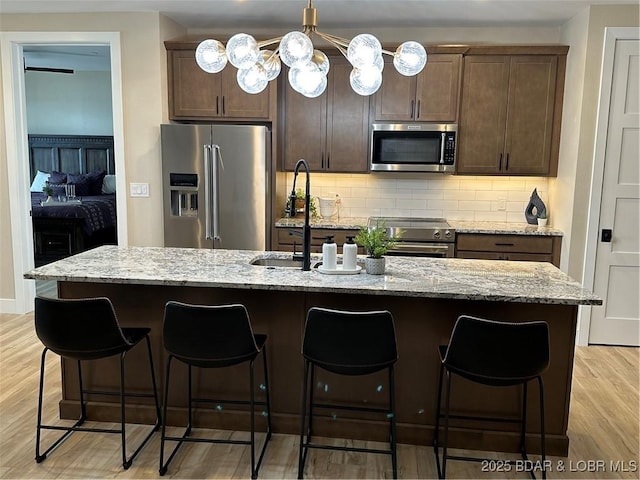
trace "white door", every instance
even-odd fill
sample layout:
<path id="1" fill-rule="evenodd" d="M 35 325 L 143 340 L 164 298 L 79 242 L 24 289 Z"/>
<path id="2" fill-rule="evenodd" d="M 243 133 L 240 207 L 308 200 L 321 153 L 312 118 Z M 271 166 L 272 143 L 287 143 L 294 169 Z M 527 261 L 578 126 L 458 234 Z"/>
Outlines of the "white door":
<path id="1" fill-rule="evenodd" d="M 602 306 L 592 308 L 588 344 L 640 345 L 640 131 L 639 127 L 640 109 L 640 85 L 639 78 L 640 42 L 636 39 L 616 40 L 611 86 L 610 105 L 606 141 L 598 239 L 595 264 L 594 292 L 605 300 Z"/>

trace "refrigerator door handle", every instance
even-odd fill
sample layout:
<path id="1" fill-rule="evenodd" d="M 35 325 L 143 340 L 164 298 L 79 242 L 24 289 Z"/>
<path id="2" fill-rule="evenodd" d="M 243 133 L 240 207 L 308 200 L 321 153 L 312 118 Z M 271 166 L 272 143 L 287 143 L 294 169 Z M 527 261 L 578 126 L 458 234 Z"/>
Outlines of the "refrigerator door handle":
<path id="1" fill-rule="evenodd" d="M 213 144 L 211 150 L 213 154 L 211 163 L 213 168 L 212 169 L 213 176 L 212 179 L 212 183 L 214 191 L 212 195 L 213 205 L 213 236 L 214 242 L 217 241 L 221 242 L 219 223 L 220 213 L 219 190 L 219 172 L 218 163 L 222 164 L 222 157 L 219 145 Z"/>
<path id="2" fill-rule="evenodd" d="M 211 193 L 212 185 L 212 167 L 211 162 L 212 158 L 211 151 L 211 145 L 206 144 L 203 146 L 204 152 L 204 173 L 205 195 L 205 238 L 209 240 L 213 239 L 212 226 L 212 214 L 211 201 L 212 191 Z"/>

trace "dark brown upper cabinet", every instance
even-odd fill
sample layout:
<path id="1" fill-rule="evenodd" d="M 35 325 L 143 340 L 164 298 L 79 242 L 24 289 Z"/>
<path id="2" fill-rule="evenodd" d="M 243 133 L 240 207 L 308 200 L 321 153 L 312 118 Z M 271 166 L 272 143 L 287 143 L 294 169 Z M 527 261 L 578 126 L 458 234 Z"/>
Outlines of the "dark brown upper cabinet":
<path id="1" fill-rule="evenodd" d="M 457 174 L 519 175 L 556 176 L 557 170 L 566 53 L 566 47 L 562 47 L 565 55 L 520 54 L 516 55 L 470 55 L 465 57 L 458 139 Z"/>
<path id="2" fill-rule="evenodd" d="M 169 114 L 171 120 L 249 121 L 253 120 L 263 122 L 271 119 L 270 97 L 275 88 L 270 84 L 261 94 L 248 94 L 239 87 L 236 80 L 237 69 L 229 64 L 219 73 L 211 74 L 204 71 L 198 66 L 195 60 L 195 43 L 192 50 L 167 50 L 168 56 L 168 70 Z"/>
<path id="3" fill-rule="evenodd" d="M 342 55 L 329 57 L 330 67 L 326 91 L 317 98 L 308 98 L 293 90 L 285 79 L 283 83 L 284 97 L 283 115 L 284 133 L 282 141 L 283 165 L 284 170 L 293 170 L 298 159 L 305 159 L 312 170 L 330 172 L 366 172 L 368 167 L 369 97 L 359 95 L 352 90 L 349 80 L 352 67 Z M 286 76 L 288 72 L 284 71 L 280 74 Z"/>
<path id="4" fill-rule="evenodd" d="M 457 120 L 462 54 L 428 54 L 427 64 L 421 73 L 415 76 L 409 77 L 399 74 L 394 66 L 391 59 L 385 58 L 386 63 L 383 73 L 383 84 L 375 96 L 375 106 L 374 121 L 404 121 L 445 122 L 453 122 Z"/>

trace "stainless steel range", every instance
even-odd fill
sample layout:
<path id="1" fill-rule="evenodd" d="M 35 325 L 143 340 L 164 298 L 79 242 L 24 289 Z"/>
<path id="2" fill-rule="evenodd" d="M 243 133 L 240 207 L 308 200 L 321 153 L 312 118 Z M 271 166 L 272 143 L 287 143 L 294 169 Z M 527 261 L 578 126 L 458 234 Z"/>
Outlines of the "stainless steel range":
<path id="1" fill-rule="evenodd" d="M 368 224 L 369 228 L 379 225 L 386 225 L 389 235 L 396 236 L 400 235 L 400 239 L 395 247 L 386 254 L 391 255 L 438 257 L 454 257 L 455 245 L 455 231 L 443 218 L 419 218 L 397 217 L 369 217 Z"/>

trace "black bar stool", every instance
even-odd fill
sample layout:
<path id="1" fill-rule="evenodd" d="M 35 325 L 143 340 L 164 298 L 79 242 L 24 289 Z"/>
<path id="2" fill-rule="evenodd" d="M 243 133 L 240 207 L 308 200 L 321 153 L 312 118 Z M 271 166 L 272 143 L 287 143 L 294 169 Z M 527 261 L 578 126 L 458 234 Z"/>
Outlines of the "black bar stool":
<path id="1" fill-rule="evenodd" d="M 256 479 L 268 443 L 271 437 L 271 422 L 266 347 L 267 336 L 253 333 L 246 308 L 242 305 L 205 306 L 188 304 L 171 301 L 166 304 L 163 329 L 164 345 L 168 355 L 165 386 L 164 421 L 162 428 L 159 474 L 163 475 L 183 442 L 198 442 L 251 445 L 251 478 Z M 197 403 L 206 403 L 248 405 L 250 417 L 250 440 L 231 440 L 209 439 L 190 436 L 193 425 L 193 405 Z M 236 365 L 245 362 L 249 362 L 249 401 L 196 398 L 192 397 L 192 367 L 205 368 L 220 368 Z M 188 422 L 182 437 L 166 436 L 166 423 L 171 363 L 174 358 L 188 365 Z M 257 462 L 255 458 L 255 405 L 266 405 L 267 423 L 266 437 Z M 265 401 L 254 401 L 254 361 L 260 352 L 263 357 L 265 392 Z M 164 449 L 165 441 L 173 441 L 178 442 L 164 464 Z"/>
<path id="2" fill-rule="evenodd" d="M 150 328 L 120 328 L 112 304 L 108 298 L 73 299 L 69 300 L 35 297 L 35 327 L 37 335 L 44 345 L 41 359 L 36 438 L 36 463 L 42 462 L 51 451 L 76 431 L 120 434 L 122 447 L 122 464 L 125 470 L 130 467 L 134 458 L 160 426 L 160 409 L 157 392 L 149 334 Z M 70 427 L 42 424 L 42 412 L 45 362 L 46 354 L 50 350 L 64 358 L 77 361 L 79 380 L 80 404 L 80 418 Z M 125 397 L 141 397 L 154 398 L 156 411 L 156 423 L 148 434 L 128 459 L 126 454 Z M 83 388 L 81 361 L 101 359 L 119 354 L 120 364 L 120 389 L 116 392 L 89 390 Z M 147 345 L 153 394 L 135 394 L 125 392 L 125 359 L 127 352 L 144 339 Z M 87 418 L 84 394 L 99 395 L 116 395 L 120 397 L 121 425 L 119 429 L 109 429 L 81 427 Z M 40 438 L 42 429 L 65 431 L 44 453 L 40 453 Z"/>
<path id="3" fill-rule="evenodd" d="M 440 346 L 439 351 L 441 359 L 436 416 L 436 421 L 433 444 L 439 478 L 445 478 L 447 459 L 480 462 L 487 459 L 472 457 L 447 455 L 447 447 L 449 419 L 457 419 L 519 423 L 521 427 L 520 440 L 520 452 L 524 460 L 528 460 L 525 446 L 528 382 L 536 379 L 539 386 L 540 425 L 542 470 L 542 477 L 546 479 L 545 462 L 544 396 L 542 374 L 549 366 L 549 341 L 548 324 L 543 321 L 516 323 L 499 322 L 463 315 L 457 319 L 448 345 Z M 522 411 L 520 419 L 491 418 L 487 417 L 455 415 L 450 415 L 451 379 L 453 373 L 468 380 L 485 385 L 500 387 L 522 385 Z M 444 415 L 441 411 L 441 402 L 444 372 L 447 378 Z M 444 417 L 443 445 L 439 445 L 440 416 Z M 439 454 L 439 447 L 443 448 L 441 465 Z M 531 477 L 535 478 L 533 471 L 529 471 Z"/>
<path id="4" fill-rule="evenodd" d="M 394 323 L 391 313 L 387 311 L 353 312 L 332 310 L 314 307 L 309 310 L 305 326 L 302 353 L 305 360 L 304 383 L 302 399 L 298 478 L 303 478 L 304 468 L 309 448 L 371 453 L 391 455 L 392 461 L 393 478 L 397 478 L 396 432 L 394 366 L 398 358 Z M 311 444 L 314 408 L 382 413 L 389 419 L 390 435 L 390 448 L 386 450 Z M 314 379 L 316 366 L 333 373 L 352 376 L 365 375 L 388 369 L 389 393 L 389 409 L 371 408 L 328 404 L 314 402 Z M 309 422 L 306 429 L 307 403 Z"/>

